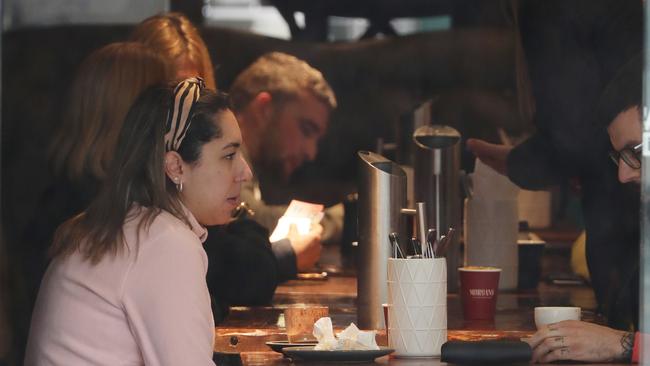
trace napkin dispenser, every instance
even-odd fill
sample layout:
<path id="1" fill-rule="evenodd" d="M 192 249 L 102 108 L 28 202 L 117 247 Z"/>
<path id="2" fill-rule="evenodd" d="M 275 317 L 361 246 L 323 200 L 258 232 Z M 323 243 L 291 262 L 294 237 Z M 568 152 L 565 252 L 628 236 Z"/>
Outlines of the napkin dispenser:
<path id="1" fill-rule="evenodd" d="M 474 172 L 469 175 L 473 194 L 465 201 L 465 218 L 464 222 L 465 246 L 465 264 L 469 266 L 491 266 L 501 268 L 499 283 L 499 290 L 513 290 L 517 288 L 518 262 L 518 249 L 517 245 L 518 229 L 518 207 L 517 203 L 518 187 L 507 178 L 477 159 Z"/>
<path id="2" fill-rule="evenodd" d="M 378 154 L 367 151 L 359 151 L 358 155 L 360 164 L 359 175 L 358 220 L 359 239 L 357 261 L 357 319 L 360 329 L 384 329 L 384 321 L 382 304 L 387 303 L 387 263 L 390 253 L 389 234 L 393 232 L 399 233 L 401 237 L 406 237 L 401 209 L 406 206 L 406 188 L 407 180 L 405 171 L 396 163 Z"/>

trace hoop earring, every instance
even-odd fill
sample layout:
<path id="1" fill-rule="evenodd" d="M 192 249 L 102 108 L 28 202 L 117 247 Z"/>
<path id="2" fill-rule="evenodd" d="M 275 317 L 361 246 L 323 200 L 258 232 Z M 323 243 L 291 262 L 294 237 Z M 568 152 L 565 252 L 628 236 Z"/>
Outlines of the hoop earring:
<path id="1" fill-rule="evenodd" d="M 175 177 L 174 180 L 176 187 L 176 188 L 179 193 L 183 191 L 183 183 L 181 179 L 179 183 L 179 177 Z"/>

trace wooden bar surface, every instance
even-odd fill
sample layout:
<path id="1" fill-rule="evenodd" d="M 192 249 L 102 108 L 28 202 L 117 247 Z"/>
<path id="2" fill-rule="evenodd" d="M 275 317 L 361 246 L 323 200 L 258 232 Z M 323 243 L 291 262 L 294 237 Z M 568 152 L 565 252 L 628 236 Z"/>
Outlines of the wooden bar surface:
<path id="1" fill-rule="evenodd" d="M 291 364 L 291 360 L 282 358 L 281 354 L 270 351 L 264 342 L 276 340 L 286 340 L 285 330 L 277 325 L 284 308 L 293 304 L 320 304 L 329 306 L 331 317 L 336 330 L 341 330 L 356 320 L 356 278 L 348 276 L 331 276 L 325 280 L 292 280 L 278 287 L 272 306 L 266 307 L 236 307 L 231 309 L 231 313 L 225 321 L 216 328 L 215 352 L 223 354 L 239 354 L 243 365 L 280 365 Z M 511 291 L 500 291 L 498 295 L 496 316 L 494 322 L 468 322 L 463 320 L 459 296 L 455 294 L 448 294 L 448 339 L 454 340 L 517 339 L 528 336 L 535 331 L 533 312 L 534 306 L 580 306 L 583 310 L 583 320 L 602 323 L 602 319 L 598 318 L 594 312 L 596 304 L 593 292 L 588 286 L 558 286 L 541 282 L 537 289 L 523 292 Z M 413 365 L 435 365 L 442 364 L 439 359 L 406 359 L 391 357 L 383 357 L 370 364 Z M 377 337 L 378 344 L 386 345 L 385 331 L 379 330 Z M 300 362 L 301 364 L 316 365 L 321 363 L 307 362 Z"/>

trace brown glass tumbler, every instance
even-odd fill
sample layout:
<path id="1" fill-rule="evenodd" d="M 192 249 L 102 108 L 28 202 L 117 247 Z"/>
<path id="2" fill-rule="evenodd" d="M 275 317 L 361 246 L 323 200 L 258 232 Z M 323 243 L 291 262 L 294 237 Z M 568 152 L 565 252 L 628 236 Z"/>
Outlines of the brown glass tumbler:
<path id="1" fill-rule="evenodd" d="M 312 333 L 314 323 L 321 318 L 329 316 L 329 310 L 327 306 L 313 305 L 293 305 L 285 309 L 284 314 L 288 341 L 292 343 L 314 341 L 316 340 Z"/>

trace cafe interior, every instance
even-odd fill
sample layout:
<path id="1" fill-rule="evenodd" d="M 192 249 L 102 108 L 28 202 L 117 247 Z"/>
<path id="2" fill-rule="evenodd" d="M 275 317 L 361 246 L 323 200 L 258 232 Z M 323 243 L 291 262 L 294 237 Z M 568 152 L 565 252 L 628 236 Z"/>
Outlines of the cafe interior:
<path id="1" fill-rule="evenodd" d="M 166 0 L 130 1 L 2 0 L 1 111 L 0 365 L 152 364 L 274 365 L 347 363 L 397 365 L 562 363 L 569 364 L 650 364 L 643 337 L 650 318 L 645 310 L 649 241 L 642 233 L 647 226 L 644 173 L 647 92 L 643 88 L 645 2 L 638 0 Z M 117 146 L 100 159 L 123 159 L 134 146 L 122 141 L 142 90 L 132 96 L 118 123 L 94 132 L 72 122 L 83 101 L 123 99 L 129 90 L 120 91 L 97 63 L 107 44 L 137 42 L 155 62 L 170 57 L 150 42 L 161 29 L 139 39 L 138 27 L 153 16 L 169 17 L 175 28 L 186 21 L 207 50 L 208 70 L 180 72 L 190 48 L 166 63 L 166 84 L 175 85 L 164 113 L 168 130 L 181 84 L 198 90 L 186 124 L 192 122 L 207 88 L 230 94 L 229 105 L 241 131 L 242 170 L 230 217 L 212 227 L 184 200 L 199 183 L 175 182 L 167 169 L 166 187 L 202 228 L 203 271 L 192 286 L 210 295 L 210 306 L 180 293 L 162 278 L 181 276 L 181 253 L 159 276 L 151 270 L 143 287 L 160 288 L 144 314 L 134 314 L 127 300 L 112 300 L 94 287 L 106 264 L 128 254 L 118 251 L 83 267 L 86 274 L 71 281 L 69 263 L 75 254 L 60 254 L 52 243 L 67 238 L 57 226 L 89 219 L 115 179 L 107 171 L 74 177 L 61 168 L 60 147 L 77 145 L 91 132 Z M 300 93 L 281 97 L 266 89 L 252 93 L 251 109 L 269 97 L 268 125 L 256 125 L 238 98 L 245 74 L 270 53 L 278 60 L 279 80 L 299 80 Z M 85 309 L 106 306 L 121 320 L 125 333 Z M 83 146 L 80 170 L 104 147 L 98 140 Z M 141 83 L 155 65 L 120 75 L 132 84 Z M 180 157 L 187 171 L 201 165 L 185 165 L 183 144 L 165 151 L 165 170 L 170 156 Z M 208 320 L 184 327 L 197 308 L 208 310 Z M 113 108 L 108 104 L 92 118 L 108 120 Z M 328 100 L 307 87 L 317 82 L 315 77 Z M 310 71 L 286 72 L 294 62 Z M 165 313 L 171 298 L 181 311 Z M 230 134 L 225 121 L 215 140 Z M 133 263 L 147 255 L 142 244 Z M 84 71 L 92 84 L 77 83 Z M 204 356 L 197 342 L 212 346 Z M 166 208 L 135 199 L 134 204 Z M 186 229 L 192 220 L 176 218 Z M 114 205 L 126 198 L 112 195 Z"/>

